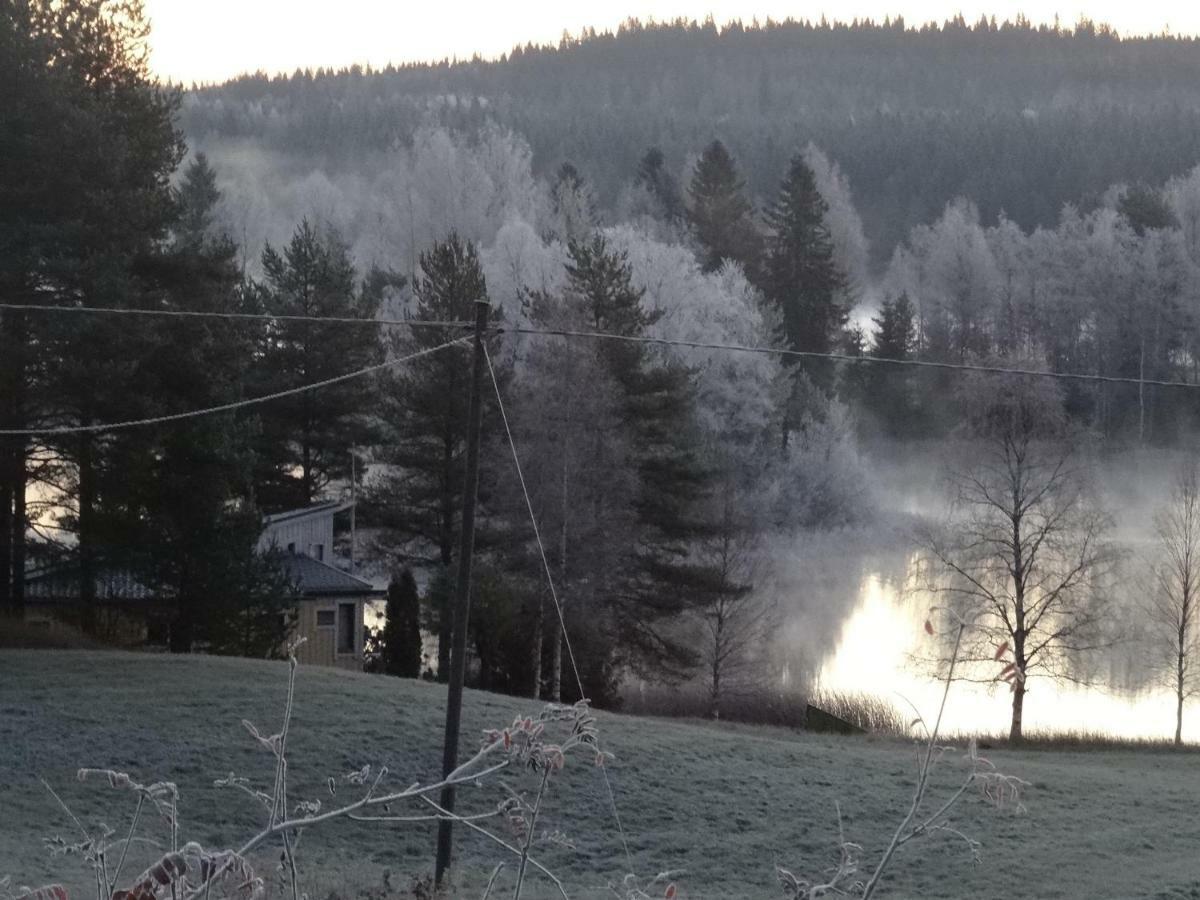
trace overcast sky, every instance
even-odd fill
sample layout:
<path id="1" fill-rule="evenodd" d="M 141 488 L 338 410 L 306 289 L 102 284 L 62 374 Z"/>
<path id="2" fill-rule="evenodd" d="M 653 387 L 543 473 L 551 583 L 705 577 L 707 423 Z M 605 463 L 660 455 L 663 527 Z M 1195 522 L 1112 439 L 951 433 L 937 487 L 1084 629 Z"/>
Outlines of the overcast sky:
<path id="1" fill-rule="evenodd" d="M 218 81 L 246 71 L 289 72 L 299 67 L 337 66 L 469 57 L 476 52 L 491 58 L 527 41 L 555 43 L 564 31 L 577 32 L 584 26 L 613 27 L 628 17 L 667 19 L 678 17 L 701 18 L 711 13 L 719 23 L 732 18 L 819 18 L 822 13 L 842 19 L 902 13 L 908 21 L 943 20 L 960 11 L 972 22 L 982 14 L 1013 17 L 1020 10 L 1033 21 L 1051 21 L 1057 11 L 1063 24 L 1074 23 L 1082 13 L 1095 20 L 1111 22 L 1121 33 L 1157 33 L 1168 27 L 1175 33 L 1200 33 L 1200 3 L 1183 0 L 1096 0 L 1061 4 L 1051 0 L 1029 0 L 1023 5 L 990 5 L 970 0 L 841 0 L 826 3 L 768 0 L 564 0 L 274 0 L 144 0 L 152 22 L 153 66 L 160 76 L 176 81 Z"/>

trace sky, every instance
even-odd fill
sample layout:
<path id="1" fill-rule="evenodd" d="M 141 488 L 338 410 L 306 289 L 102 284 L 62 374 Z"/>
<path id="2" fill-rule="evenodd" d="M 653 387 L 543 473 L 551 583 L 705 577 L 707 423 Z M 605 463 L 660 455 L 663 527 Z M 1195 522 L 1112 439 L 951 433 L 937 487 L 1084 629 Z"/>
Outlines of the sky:
<path id="1" fill-rule="evenodd" d="M 376 65 L 447 58 L 495 57 L 519 44 L 557 42 L 564 31 L 576 33 L 584 27 L 611 28 L 630 17 L 662 20 L 683 17 L 701 19 L 710 14 L 720 24 L 732 18 L 838 18 L 904 16 L 909 23 L 947 19 L 960 11 L 971 22 L 983 15 L 1013 18 L 1022 11 L 1032 22 L 1052 21 L 1056 13 L 1065 25 L 1083 16 L 1112 24 L 1122 34 L 1158 33 L 1168 27 L 1174 34 L 1200 34 L 1200 3 L 1177 0 L 1090 0 L 1027 0 L 1022 6 L 959 0 L 840 0 L 826 3 L 768 0 L 570 0 L 258 0 L 144 0 L 152 25 L 152 65 L 159 77 L 184 84 L 220 81 L 247 71 L 290 72 L 303 67 L 342 67 L 355 63 Z"/>

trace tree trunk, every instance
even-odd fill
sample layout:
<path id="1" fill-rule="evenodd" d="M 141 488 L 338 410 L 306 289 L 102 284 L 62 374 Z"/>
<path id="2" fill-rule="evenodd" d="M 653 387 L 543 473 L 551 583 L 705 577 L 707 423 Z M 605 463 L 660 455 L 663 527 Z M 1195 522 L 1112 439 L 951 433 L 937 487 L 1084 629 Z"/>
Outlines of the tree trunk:
<path id="1" fill-rule="evenodd" d="M 559 573 L 558 584 L 560 592 L 565 592 L 568 557 L 569 473 L 568 454 L 564 448 L 562 455 L 561 484 L 561 519 L 559 541 Z M 563 640 L 562 625 L 557 608 L 552 628 L 552 650 L 550 699 L 556 703 L 561 703 L 562 657 L 562 646 Z M 568 424 L 570 420 L 570 414 L 568 409 Z"/>
<path id="2" fill-rule="evenodd" d="M 27 522 L 26 489 L 26 456 L 28 444 L 25 437 L 14 437 L 0 440 L 0 614 L 21 618 L 23 611 L 25 576 L 25 545 Z M 9 311 L 0 322 L 0 346 L 3 350 L 4 369 L 0 371 L 0 402 L 5 403 L 0 418 L 7 428 L 18 429 L 26 426 L 25 398 L 27 390 L 25 364 L 25 351 L 28 340 L 28 329 L 24 311 Z"/>
<path id="3" fill-rule="evenodd" d="M 452 619 L 450 605 L 452 598 L 447 594 L 441 601 L 438 620 L 439 624 L 437 682 L 442 683 L 447 683 L 449 678 L 452 629 Z"/>
<path id="4" fill-rule="evenodd" d="M 1177 698 L 1176 725 L 1174 742 L 1177 747 L 1182 745 L 1182 720 L 1186 683 L 1186 669 L 1187 661 L 1186 657 L 1187 637 L 1186 627 L 1187 617 L 1187 603 L 1185 599 L 1184 610 L 1184 615 L 1181 619 L 1177 637 L 1176 698 Z"/>
<path id="5" fill-rule="evenodd" d="M 714 661 L 712 667 L 712 675 L 710 693 L 709 718 L 715 720 L 719 719 L 720 711 L 721 671 L 719 663 Z"/>
<path id="6" fill-rule="evenodd" d="M 1144 445 L 1145 435 L 1145 384 L 1144 380 L 1145 374 L 1145 341 L 1144 336 L 1140 339 L 1139 364 L 1139 376 L 1138 393 L 1139 415 L 1139 445 Z"/>
<path id="7" fill-rule="evenodd" d="M 1009 740 L 1012 745 L 1020 744 L 1023 738 L 1023 703 L 1026 690 L 1022 682 L 1016 681 L 1013 693 L 1012 708 L 1012 715 Z"/>
<path id="8" fill-rule="evenodd" d="M 15 580 L 16 570 L 12 563 L 12 492 L 7 469 L 8 446 L 0 442 L 0 616 L 15 615 L 15 611 L 11 607 L 11 585 Z"/>
<path id="9" fill-rule="evenodd" d="M 28 526 L 28 514 L 26 492 L 26 447 L 23 441 L 16 449 L 12 460 L 14 485 L 11 522 L 12 538 L 10 559 L 12 575 L 9 602 L 14 617 L 23 618 L 25 595 L 26 542 L 26 534 Z"/>
<path id="10" fill-rule="evenodd" d="M 534 626 L 533 646 L 531 653 L 532 659 L 531 698 L 537 700 L 541 698 L 542 657 L 544 645 L 544 633 L 545 605 L 543 592 L 539 591 L 537 595 L 537 605 Z"/>
<path id="11" fill-rule="evenodd" d="M 95 507 L 96 494 L 93 438 L 85 432 L 80 439 L 78 465 L 79 488 L 78 493 L 78 583 L 82 630 L 88 635 L 97 636 L 96 582 Z"/>
<path id="12" fill-rule="evenodd" d="M 1177 692 L 1177 702 L 1176 725 L 1174 741 L 1176 747 L 1182 746 L 1182 720 L 1184 700 L 1183 692 L 1181 690 Z"/>

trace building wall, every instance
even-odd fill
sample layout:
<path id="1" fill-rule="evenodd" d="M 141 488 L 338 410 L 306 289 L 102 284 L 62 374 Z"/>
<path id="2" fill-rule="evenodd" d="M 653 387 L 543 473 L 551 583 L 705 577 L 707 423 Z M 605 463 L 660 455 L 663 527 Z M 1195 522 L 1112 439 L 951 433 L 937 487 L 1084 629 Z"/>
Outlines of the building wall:
<path id="1" fill-rule="evenodd" d="M 329 598 L 304 598 L 299 604 L 296 634 L 308 640 L 296 651 L 297 659 L 301 664 L 337 667 L 361 671 L 363 664 L 364 636 L 364 602 L 362 598 Z M 354 605 L 354 634 L 355 652 L 348 654 L 337 653 L 338 619 L 338 606 L 344 603 Z M 334 612 L 334 624 L 330 626 L 317 625 L 318 612 L 323 610 Z"/>
<path id="2" fill-rule="evenodd" d="M 324 561 L 332 561 L 334 530 L 333 513 L 328 514 L 296 519 L 270 525 L 265 530 L 259 542 L 259 551 L 266 551 L 273 547 L 286 551 L 290 544 L 294 544 L 295 552 L 321 559 L 313 549 L 317 545 L 324 547 Z"/>

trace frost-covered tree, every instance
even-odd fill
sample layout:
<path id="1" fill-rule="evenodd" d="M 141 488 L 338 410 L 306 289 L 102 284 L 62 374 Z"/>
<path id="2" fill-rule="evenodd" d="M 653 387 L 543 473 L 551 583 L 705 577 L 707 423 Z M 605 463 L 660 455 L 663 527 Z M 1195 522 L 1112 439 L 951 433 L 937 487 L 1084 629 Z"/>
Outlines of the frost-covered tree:
<path id="1" fill-rule="evenodd" d="M 805 150 L 803 156 L 813 175 L 817 190 L 827 205 L 825 217 L 834 251 L 834 261 L 844 280 L 841 304 L 848 309 L 854 305 L 868 285 L 870 248 L 865 234 L 862 220 L 854 204 L 848 179 L 839 166 L 814 144 L 810 143 Z"/>
<path id="2" fill-rule="evenodd" d="M 943 360 L 965 360 L 969 355 L 990 353 L 997 281 L 996 265 L 975 205 L 961 198 L 948 205 L 934 225 L 915 228 L 909 241 L 919 281 L 909 294 L 916 297 L 921 314 L 920 326 L 923 355 L 927 358 Z"/>
<path id="3" fill-rule="evenodd" d="M 1185 243 L 1193 263 L 1200 264 L 1200 164 L 1185 175 L 1175 177 L 1168 181 L 1165 191 L 1173 215 L 1183 231 Z"/>
<path id="4" fill-rule="evenodd" d="M 1174 741 L 1177 747 L 1182 744 L 1183 705 L 1200 690 L 1197 670 L 1200 660 L 1200 516 L 1200 474 L 1194 464 L 1189 464 L 1179 472 L 1168 503 L 1155 515 L 1157 554 L 1152 564 L 1156 584 L 1150 595 L 1147 608 L 1152 640 L 1152 657 L 1156 669 L 1175 696 L 1176 706 Z"/>
<path id="5" fill-rule="evenodd" d="M 584 240 L 599 224 L 598 204 L 593 190 L 583 176 L 572 164 L 565 162 L 560 166 L 551 190 L 551 234 L 565 242 Z"/>

